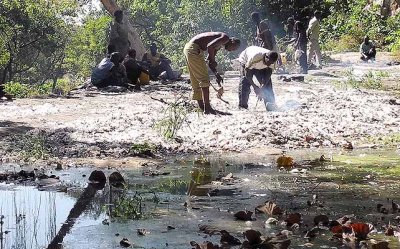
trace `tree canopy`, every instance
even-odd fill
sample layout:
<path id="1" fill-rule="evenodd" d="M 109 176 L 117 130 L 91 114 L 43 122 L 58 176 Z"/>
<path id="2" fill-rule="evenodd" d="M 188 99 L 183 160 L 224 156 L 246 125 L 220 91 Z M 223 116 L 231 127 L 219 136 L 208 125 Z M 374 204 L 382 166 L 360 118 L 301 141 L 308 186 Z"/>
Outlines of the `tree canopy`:
<path id="1" fill-rule="evenodd" d="M 185 64 L 182 52 L 185 43 L 196 34 L 208 31 L 223 31 L 242 40 L 243 47 L 253 43 L 255 27 L 250 18 L 251 11 L 259 11 L 270 23 L 277 37 L 284 35 L 284 25 L 287 18 L 306 19 L 317 9 L 322 11 L 324 19 L 321 26 L 323 47 L 329 50 L 355 50 L 366 33 L 384 49 L 395 51 L 400 49 L 400 35 L 399 15 L 392 17 L 383 16 L 378 6 L 371 5 L 367 9 L 369 1 L 365 0 L 348 1 L 344 0 L 213 0 L 196 1 L 188 0 L 141 0 L 116 0 L 117 4 L 126 12 L 147 48 L 151 42 L 156 42 L 162 52 L 172 59 L 175 66 L 184 68 Z M 46 0 L 2 0 L 0 4 L 0 84 L 12 81 L 33 85 L 54 81 L 65 75 L 69 75 L 75 80 L 88 78 L 91 70 L 99 61 L 104 54 L 107 44 L 107 31 L 112 18 L 105 10 L 89 9 L 85 6 L 91 1 L 83 0 L 79 1 L 69 0 L 50 1 Z M 239 55 L 234 53 L 227 54 L 221 53 L 218 59 L 222 67 L 229 68 L 229 60 Z"/>

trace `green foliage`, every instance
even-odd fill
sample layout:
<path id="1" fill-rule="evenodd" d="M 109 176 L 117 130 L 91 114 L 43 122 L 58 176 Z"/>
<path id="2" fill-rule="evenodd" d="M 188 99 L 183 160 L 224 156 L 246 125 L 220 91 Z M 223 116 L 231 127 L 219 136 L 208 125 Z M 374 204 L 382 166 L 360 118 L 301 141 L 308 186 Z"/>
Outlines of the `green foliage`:
<path id="1" fill-rule="evenodd" d="M 158 131 L 167 139 L 172 139 L 176 138 L 177 133 L 182 127 L 186 121 L 189 113 L 188 107 L 184 105 L 186 102 L 183 96 L 176 96 L 173 102 L 168 104 L 168 107 L 164 110 L 165 115 L 155 126 Z"/>
<path id="2" fill-rule="evenodd" d="M 40 159 L 48 159 L 50 152 L 50 148 L 48 138 L 44 132 L 40 132 L 36 133 L 30 133 L 22 135 L 16 136 L 14 138 L 13 149 L 16 150 L 25 161 L 33 159 L 35 160 Z"/>
<path id="3" fill-rule="evenodd" d="M 16 81 L 28 84 L 35 84 L 42 83 L 49 79 L 55 79 L 64 74 L 63 66 L 64 52 L 65 46 L 68 42 L 69 35 L 71 31 L 70 26 L 65 15 L 74 13 L 73 9 L 77 6 L 75 1 L 69 0 L 52 1 L 40 0 L 4 0 L 0 2 L 0 29 L 1 33 L 0 40 L 0 84 L 9 81 Z"/>
<path id="4" fill-rule="evenodd" d="M 9 82 L 4 85 L 4 89 L 6 93 L 11 95 L 15 97 L 16 98 L 25 98 L 29 96 L 30 90 L 30 86 L 25 84 L 22 84 L 18 82 L 14 82 L 13 81 Z"/>
<path id="5" fill-rule="evenodd" d="M 254 0 L 250 1 L 238 0 L 211 0 L 203 1 L 181 0 L 168 0 L 164 1 L 152 0 L 139 1 L 127 0 L 120 0 L 119 3 L 129 9 L 132 15 L 132 20 L 137 27 L 142 39 L 147 47 L 153 41 L 157 43 L 161 51 L 174 62 L 175 67 L 183 68 L 186 64 L 182 51 L 185 44 L 195 35 L 203 32 L 212 31 L 222 31 L 227 33 L 231 36 L 235 36 L 240 39 L 245 45 L 252 41 L 252 33 L 254 30 L 254 26 L 250 19 L 250 13 L 255 10 L 261 7 L 259 1 Z M 218 54 L 218 61 L 221 68 L 226 69 L 230 67 L 229 60 L 237 57 L 239 52 L 227 53 L 222 50 Z"/>
<path id="6" fill-rule="evenodd" d="M 83 25 L 77 28 L 69 43 L 66 48 L 66 53 L 65 64 L 69 71 L 79 78 L 80 77 L 84 78 L 90 76 L 91 70 L 102 58 L 106 52 L 107 42 L 108 44 L 107 34 L 111 19 L 110 17 L 103 14 L 96 16 L 97 15 L 89 16 L 83 21 Z"/>
<path id="7" fill-rule="evenodd" d="M 321 35 L 324 49 L 337 52 L 346 51 L 358 51 L 360 45 L 365 35 L 367 35 L 375 42 L 378 47 L 382 47 L 396 42 L 400 31 L 400 19 L 399 15 L 387 18 L 381 15 L 381 10 L 379 5 L 373 5 L 366 9 L 367 2 L 362 0 L 357 0 L 355 1 L 349 1 L 347 6 L 344 8 L 331 7 L 331 14 L 322 21 L 321 31 Z"/>
<path id="8" fill-rule="evenodd" d="M 155 152 L 156 152 L 156 146 L 152 144 L 145 142 L 146 143 L 137 144 L 133 144 L 129 150 L 129 154 L 135 156 L 146 156 L 153 157 Z"/>
<path id="9" fill-rule="evenodd" d="M 54 92 L 53 89 L 53 83 L 49 82 L 42 84 L 31 85 L 27 84 L 23 84 L 19 82 L 12 82 L 14 81 L 9 82 L 4 85 L 5 89 L 4 89 L 6 93 L 15 97 L 16 98 L 29 98 L 36 97 L 47 96 L 52 93 L 56 93 L 58 95 L 67 95 L 72 89 L 77 86 L 67 78 L 61 78 L 63 79 L 58 79 L 55 85 Z"/>
<path id="10" fill-rule="evenodd" d="M 143 218 L 142 207 L 142 199 L 139 195 L 135 195 L 131 197 L 129 196 L 124 195 L 120 197 L 119 197 L 116 203 L 115 202 L 115 206 L 112 210 L 112 216 L 119 218 L 117 219 L 126 220 L 137 220 Z"/>
<path id="11" fill-rule="evenodd" d="M 357 77 L 354 73 L 354 69 L 352 68 L 345 72 L 345 76 L 347 77 L 347 81 L 345 81 L 345 88 L 349 87 L 357 89 L 371 89 L 380 90 L 383 88 L 382 79 L 383 77 L 387 77 L 389 76 L 386 72 L 378 71 L 374 72 L 372 71 L 368 71 L 368 73 L 360 77 Z"/>

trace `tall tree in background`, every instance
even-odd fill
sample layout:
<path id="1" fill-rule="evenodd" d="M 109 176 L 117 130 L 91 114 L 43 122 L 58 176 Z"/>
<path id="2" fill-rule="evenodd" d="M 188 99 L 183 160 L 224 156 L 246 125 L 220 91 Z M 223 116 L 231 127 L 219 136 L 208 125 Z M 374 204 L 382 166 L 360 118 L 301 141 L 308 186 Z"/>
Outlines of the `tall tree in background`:
<path id="1" fill-rule="evenodd" d="M 143 43 L 139 35 L 133 26 L 130 23 L 129 28 L 128 39 L 129 39 L 132 49 L 133 47 L 136 51 L 138 56 L 140 57 L 145 53 L 145 49 L 143 45 Z M 114 13 L 114 12 L 120 8 L 114 0 L 101 0 L 102 3 L 104 7 L 109 13 L 112 17 Z M 124 22 L 128 22 L 131 23 L 131 22 L 125 12 L 124 18 Z"/>
<path id="2" fill-rule="evenodd" d="M 59 18 L 59 16 L 72 11 L 75 6 L 72 2 L 66 0 L 58 2 L 57 6 L 50 1 L 38 0 L 27 0 L 23 1 L 15 0 L 2 0 L 0 4 L 0 83 L 3 84 L 8 81 L 15 80 L 28 82 L 30 81 L 40 83 L 58 77 L 63 74 L 62 66 L 64 58 L 63 51 L 68 41 L 68 37 L 71 31 L 66 19 Z"/>

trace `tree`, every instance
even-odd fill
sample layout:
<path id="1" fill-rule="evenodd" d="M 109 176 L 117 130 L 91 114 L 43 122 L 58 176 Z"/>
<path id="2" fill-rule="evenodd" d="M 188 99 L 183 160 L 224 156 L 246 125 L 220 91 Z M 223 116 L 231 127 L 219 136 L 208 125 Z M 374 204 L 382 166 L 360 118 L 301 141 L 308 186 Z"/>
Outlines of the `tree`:
<path id="1" fill-rule="evenodd" d="M 63 51 L 67 43 L 70 32 L 70 25 L 63 19 L 59 17 L 72 10 L 75 6 L 72 2 L 65 0 L 58 1 L 56 6 L 52 1 L 38 0 L 27 0 L 23 1 L 15 0 L 4 0 L 0 2 L 0 55 L 0 85 L 8 81 L 16 80 L 27 83 L 33 82 L 42 83 L 47 80 L 56 78 L 63 74 L 62 66 L 64 57 Z"/>
<path id="2" fill-rule="evenodd" d="M 139 35 L 135 29 L 132 25 L 129 25 L 129 29 L 128 38 L 132 47 L 136 50 L 137 56 L 140 57 L 145 53 L 145 49 Z M 112 17 L 116 10 L 120 9 L 114 0 L 101 0 L 102 3 L 105 8 L 109 13 Z M 129 16 L 128 18 L 125 14 L 124 19 L 124 21 L 130 23 Z"/>

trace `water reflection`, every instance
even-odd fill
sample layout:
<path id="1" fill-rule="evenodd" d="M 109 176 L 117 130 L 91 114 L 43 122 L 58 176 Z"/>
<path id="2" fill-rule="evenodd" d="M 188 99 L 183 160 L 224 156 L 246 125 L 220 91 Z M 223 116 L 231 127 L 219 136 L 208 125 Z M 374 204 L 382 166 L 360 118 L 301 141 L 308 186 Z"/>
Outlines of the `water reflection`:
<path id="1" fill-rule="evenodd" d="M 65 222 L 61 227 L 57 234 L 47 247 L 49 249 L 57 249 L 62 248 L 61 244 L 64 238 L 74 225 L 76 221 L 83 212 L 87 209 L 89 205 L 93 200 L 98 190 L 102 190 L 104 187 L 106 182 L 106 178 L 103 172 L 99 171 L 94 171 L 89 178 L 89 180 L 94 180 L 96 181 L 90 182 L 76 202 L 69 214 Z M 96 178 L 93 176 L 97 174 Z"/>
<path id="2" fill-rule="evenodd" d="M 73 206 L 75 202 L 74 198 L 69 197 L 62 193 L 38 191 L 35 187 L 29 186 L 19 186 L 0 184 L 0 215 L 4 216 L 2 227 L 3 231 L 3 237 L 1 241 L 1 249 L 18 248 L 18 249 L 33 248 L 44 248 L 48 243 L 56 234 L 58 224 L 61 224 L 68 214 L 68 210 Z M 7 234 L 4 233 L 7 230 Z"/>

